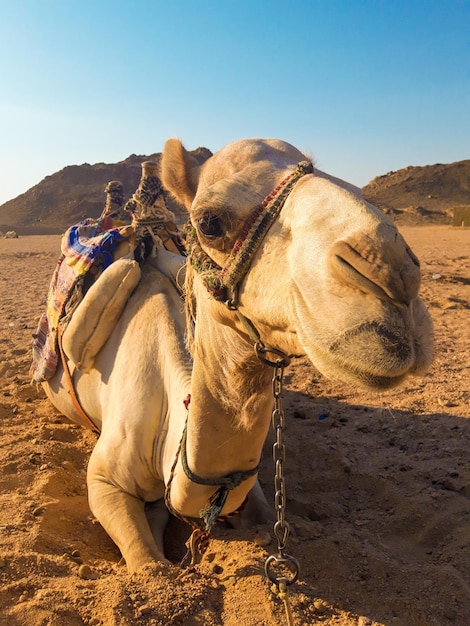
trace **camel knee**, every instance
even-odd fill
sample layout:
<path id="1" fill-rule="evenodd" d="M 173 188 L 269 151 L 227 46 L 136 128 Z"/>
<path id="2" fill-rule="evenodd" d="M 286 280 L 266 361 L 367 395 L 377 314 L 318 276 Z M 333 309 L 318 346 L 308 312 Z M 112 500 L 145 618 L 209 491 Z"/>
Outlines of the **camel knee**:
<path id="1" fill-rule="evenodd" d="M 276 518 L 273 506 L 268 503 L 260 485 L 258 480 L 249 493 L 246 505 L 242 512 L 238 515 L 231 518 L 230 523 L 234 528 L 246 528 L 262 524 L 270 523 L 274 522 Z"/>
<path id="2" fill-rule="evenodd" d="M 162 499 L 154 502 L 146 503 L 145 506 L 145 512 L 147 519 L 149 525 L 156 544 L 160 551 L 164 553 L 163 539 L 165 530 L 169 520 L 169 513 Z"/>

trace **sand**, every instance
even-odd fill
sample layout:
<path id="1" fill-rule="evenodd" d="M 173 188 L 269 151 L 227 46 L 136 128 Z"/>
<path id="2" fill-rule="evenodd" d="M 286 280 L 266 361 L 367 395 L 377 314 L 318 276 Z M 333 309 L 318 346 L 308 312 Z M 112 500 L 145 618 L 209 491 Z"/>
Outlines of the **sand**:
<path id="1" fill-rule="evenodd" d="M 305 361 L 295 362 L 286 373 L 287 518 L 297 530 L 287 548 L 301 563 L 300 579 L 288 592 L 294 625 L 468 626 L 470 622 L 470 380 L 469 373 L 470 335 L 470 230 L 434 227 L 401 228 L 422 263 L 424 297 L 435 323 L 436 358 L 430 372 L 422 378 L 410 378 L 402 388 L 379 394 L 325 380 Z M 267 526 L 259 532 L 217 528 L 202 564 L 193 569 L 179 569 L 186 529 L 174 521 L 168 532 L 169 555 L 176 564 L 171 568 L 150 567 L 131 577 L 120 563 L 120 553 L 88 510 L 85 475 L 87 462 L 96 435 L 66 422 L 49 404 L 42 391 L 29 383 L 30 346 L 58 254 L 59 237 L 31 236 L 0 241 L 0 626 L 62 626 L 95 625 L 270 626 L 287 624 L 282 602 L 272 594 L 263 572 L 265 557 L 276 550 L 275 542 L 260 547 L 273 531 Z M 271 432 L 266 447 L 260 481 L 272 498 Z"/>

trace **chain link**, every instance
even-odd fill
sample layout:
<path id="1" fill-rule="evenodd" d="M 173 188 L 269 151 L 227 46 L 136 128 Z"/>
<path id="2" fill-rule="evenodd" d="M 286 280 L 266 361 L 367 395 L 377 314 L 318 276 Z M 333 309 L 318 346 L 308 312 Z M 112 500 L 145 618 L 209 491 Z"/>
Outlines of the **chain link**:
<path id="1" fill-rule="evenodd" d="M 272 426 L 276 434 L 276 440 L 273 446 L 273 457 L 275 464 L 274 486 L 275 488 L 274 501 L 277 514 L 277 521 L 274 527 L 274 532 L 278 541 L 278 551 L 282 556 L 285 547 L 289 532 L 289 528 L 285 521 L 285 510 L 286 504 L 284 471 L 285 451 L 285 446 L 283 440 L 283 430 L 285 426 L 285 422 L 282 401 L 283 379 L 284 368 L 276 365 L 272 382 L 272 388 L 274 400 L 274 406 L 272 414 Z"/>
<path id="2" fill-rule="evenodd" d="M 282 403 L 283 379 L 285 363 L 282 359 L 278 359 L 273 365 L 274 371 L 272 382 L 272 390 L 274 401 L 274 405 L 272 413 L 272 426 L 276 434 L 276 440 L 273 445 L 273 457 L 275 464 L 274 487 L 274 501 L 277 518 L 274 528 L 274 532 L 278 545 L 278 554 L 269 556 L 265 564 L 265 571 L 267 576 L 278 588 L 281 583 L 286 587 L 292 584 L 297 580 L 299 572 L 299 563 L 294 557 L 285 553 L 286 546 L 289 534 L 289 526 L 285 519 L 286 499 L 284 470 L 285 452 L 285 445 L 283 439 L 283 431 L 285 427 L 285 417 Z M 277 577 L 273 570 L 275 565 L 282 569 L 282 575 Z M 286 578 L 286 569 L 290 575 Z"/>

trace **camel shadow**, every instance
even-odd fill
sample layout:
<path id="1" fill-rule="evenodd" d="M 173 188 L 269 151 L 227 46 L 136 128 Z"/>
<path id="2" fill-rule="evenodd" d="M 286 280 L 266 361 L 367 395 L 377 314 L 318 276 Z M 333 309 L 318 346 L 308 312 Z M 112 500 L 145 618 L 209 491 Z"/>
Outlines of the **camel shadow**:
<path id="1" fill-rule="evenodd" d="M 470 536 L 468 500 L 470 496 L 470 468 L 468 464 L 468 445 L 470 441 L 470 420 L 443 412 L 425 413 L 346 402 L 344 396 L 313 397 L 300 392 L 287 390 L 284 395 L 285 427 L 282 440 L 285 445 L 286 519 L 295 529 L 288 542 L 287 552 L 298 559 L 301 569 L 299 579 L 292 587 L 291 600 L 294 612 L 307 623 L 336 618 L 340 612 L 358 615 L 382 624 L 414 626 L 441 624 L 452 618 L 453 625 L 467 626 L 470 594 L 467 584 L 470 562 Z M 166 547 L 169 558 L 176 564 L 184 557 L 189 528 L 178 520 L 172 518 L 166 532 Z M 251 563 L 244 556 L 229 574 L 242 579 L 264 575 L 264 557 L 277 552 L 274 538 L 262 554 L 253 550 Z M 275 435 L 271 430 L 266 440 L 260 474 L 260 481 L 269 502 L 274 502 L 274 463 L 270 455 Z M 241 531 L 215 528 L 213 538 L 224 541 L 247 541 L 248 548 L 254 540 L 254 529 Z"/>
<path id="2" fill-rule="evenodd" d="M 418 414 L 407 410 L 368 406 L 344 401 L 344 396 L 313 397 L 297 391 L 286 391 L 284 398 L 286 425 L 283 435 L 286 451 L 284 466 L 286 485 L 286 518 L 295 528 L 296 536 L 291 538 L 290 553 L 298 558 L 302 571 L 297 590 L 320 603 L 323 620 L 328 611 L 341 609 L 386 624 L 441 624 L 449 619 L 463 626 L 469 623 L 470 591 L 467 583 L 470 570 L 470 534 L 469 523 L 470 469 L 468 462 L 468 446 L 470 442 L 470 420 L 442 412 Z M 273 498 L 273 463 L 269 457 L 274 435 L 271 431 L 267 439 L 260 480 L 268 499 Z"/>

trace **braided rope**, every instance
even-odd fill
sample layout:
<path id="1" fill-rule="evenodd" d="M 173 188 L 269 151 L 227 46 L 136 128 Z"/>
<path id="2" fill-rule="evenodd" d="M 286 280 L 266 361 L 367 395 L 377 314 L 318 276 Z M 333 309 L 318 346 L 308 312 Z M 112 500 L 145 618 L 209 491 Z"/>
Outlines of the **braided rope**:
<path id="1" fill-rule="evenodd" d="M 262 202 L 251 214 L 245 222 L 228 258 L 226 265 L 222 268 L 214 262 L 202 248 L 197 237 L 196 229 L 189 222 L 185 227 L 186 245 L 189 261 L 200 275 L 209 293 L 218 301 L 227 302 L 233 295 L 247 273 L 252 259 L 267 232 L 279 214 L 289 194 L 299 179 L 305 175 L 313 172 L 313 163 L 306 161 L 299 163 L 295 171 L 285 178 Z"/>
<path id="2" fill-rule="evenodd" d="M 186 450 L 187 420 L 191 397 L 189 393 L 183 402 L 187 411 L 186 422 L 175 456 L 170 472 L 168 481 L 165 487 L 164 498 L 166 507 L 172 514 L 191 526 L 192 532 L 186 544 L 188 552 L 183 559 L 182 566 L 190 556 L 190 564 L 194 565 L 205 553 L 209 545 L 211 529 L 216 522 L 226 522 L 231 518 L 243 511 L 247 502 L 247 497 L 235 511 L 224 515 L 220 515 L 229 491 L 237 486 L 246 479 L 258 472 L 259 466 L 245 472 L 236 472 L 220 478 L 203 479 L 192 472 L 188 466 Z M 217 492 L 212 496 L 207 507 L 200 514 L 200 518 L 189 518 L 178 513 L 171 504 L 171 487 L 179 457 L 186 475 L 190 480 L 198 484 L 221 486 Z M 226 490 L 226 494 L 220 507 L 220 500 L 219 493 L 221 489 Z M 218 501 L 214 506 L 213 500 Z"/>
<path id="3" fill-rule="evenodd" d="M 204 521 L 206 531 L 210 532 L 213 525 L 220 518 L 222 510 L 226 502 L 229 492 L 237 487 L 249 478 L 257 474 L 259 470 L 259 463 L 256 467 L 243 471 L 236 471 L 218 478 L 203 478 L 194 473 L 189 467 L 187 457 L 186 443 L 187 439 L 187 427 L 185 427 L 180 445 L 181 463 L 184 471 L 187 477 L 190 481 L 200 485 L 215 486 L 220 487 L 210 498 L 208 504 L 204 509 L 200 511 L 200 516 Z"/>
<path id="4" fill-rule="evenodd" d="M 231 290 L 242 280 L 248 269 L 251 259 L 258 248 L 264 235 L 277 217 L 294 185 L 305 174 L 313 172 L 313 165 L 308 162 L 300 162 L 295 171 L 285 179 L 265 198 L 261 204 L 251 215 L 246 222 L 234 246 L 227 262 L 221 273 L 220 279 L 222 284 Z"/>
<path id="5" fill-rule="evenodd" d="M 189 468 L 186 449 L 187 426 L 186 422 L 165 489 L 164 500 L 169 511 L 192 527 L 192 532 L 187 544 L 188 552 L 183 562 L 191 555 L 191 566 L 204 554 L 208 547 L 212 526 L 219 521 L 225 521 L 243 510 L 246 504 L 246 499 L 236 511 L 224 516 L 220 515 L 230 491 L 252 476 L 258 473 L 260 466 L 244 471 L 234 472 L 223 477 L 206 479 L 195 474 Z M 220 301 L 227 301 L 230 293 L 234 293 L 248 271 L 251 260 L 265 235 L 281 210 L 290 192 L 298 180 L 303 176 L 313 172 L 313 163 L 305 161 L 298 164 L 297 168 L 276 187 L 247 219 L 234 245 L 224 269 L 217 265 L 201 247 L 194 227 L 188 222 L 183 231 L 189 263 L 201 277 L 206 287 L 213 297 Z M 171 503 L 171 486 L 179 457 L 188 480 L 199 484 L 219 487 L 209 500 L 208 505 L 201 511 L 199 519 L 188 518 L 181 515 L 174 510 Z M 189 414 L 190 395 L 183 401 Z M 190 318 L 194 318 L 195 312 L 190 310 Z"/>

